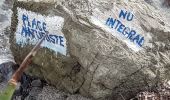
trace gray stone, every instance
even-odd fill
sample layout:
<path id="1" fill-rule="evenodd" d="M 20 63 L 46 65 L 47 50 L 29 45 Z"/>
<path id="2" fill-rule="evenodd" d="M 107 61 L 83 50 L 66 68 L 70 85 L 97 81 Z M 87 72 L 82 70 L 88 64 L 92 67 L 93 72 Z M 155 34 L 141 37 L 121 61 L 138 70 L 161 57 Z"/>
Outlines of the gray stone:
<path id="1" fill-rule="evenodd" d="M 37 79 L 39 80 L 33 80 L 31 84 L 31 86 L 36 87 L 41 87 L 42 85 L 41 80 Z"/>
<path id="2" fill-rule="evenodd" d="M 42 91 L 38 96 L 37 100 L 64 100 L 70 95 L 68 94 L 63 92 L 56 89 L 56 88 L 50 86 L 46 86 L 42 88 L 44 89 Z"/>
<path id="3" fill-rule="evenodd" d="M 92 100 L 87 98 L 80 96 L 82 95 L 73 95 L 69 96 L 66 100 Z"/>
<path id="4" fill-rule="evenodd" d="M 27 100 L 37 100 L 38 95 L 41 93 L 42 89 L 42 88 L 37 87 L 33 87 L 29 93 L 29 95 L 24 99 Z"/>
<path id="5" fill-rule="evenodd" d="M 3 80 L 3 76 L 1 72 L 0 75 L 0 84 Z"/>
<path id="6" fill-rule="evenodd" d="M 170 42 L 169 38 L 170 30 L 170 13 L 168 8 L 162 8 L 158 0 L 153 1 L 153 6 L 147 3 L 143 0 L 129 0 L 128 2 L 124 2 L 124 0 L 119 0 L 119 2 L 111 0 L 58 0 L 55 2 L 38 2 L 23 0 L 25 2 L 17 1 L 14 4 L 11 31 L 12 29 L 10 41 L 13 54 L 17 63 L 21 63 L 23 59 L 28 53 L 32 46 L 27 46 L 23 48 L 16 44 L 14 35 L 17 24 L 17 6 L 40 14 L 52 16 L 60 16 L 65 19 L 64 26 L 62 30 L 67 40 L 67 56 L 60 55 L 56 55 L 48 49 L 41 49 L 33 60 L 32 66 L 29 70 L 28 73 L 44 78 L 49 83 L 56 86 L 57 88 L 73 93 L 79 93 L 85 96 L 92 97 L 96 99 L 111 100 L 116 100 L 129 99 L 134 96 L 138 92 L 144 90 L 148 90 L 159 84 L 160 84 L 166 80 L 170 80 L 170 72 L 169 68 L 170 64 L 170 50 L 169 46 Z M 119 12 L 117 12 L 122 9 L 126 9 L 134 13 L 135 17 L 133 21 L 129 22 L 125 20 L 121 22 L 136 29 L 138 33 L 145 37 L 145 43 L 142 48 L 142 49 L 137 52 L 132 49 L 123 41 L 128 41 L 124 38 L 119 39 L 115 36 L 116 32 L 112 31 L 110 32 L 105 24 L 108 17 L 113 17 L 118 16 Z M 57 100 L 57 98 L 50 94 L 46 96 L 43 96 L 44 100 L 48 100 L 47 97 L 51 100 Z"/>
<path id="7" fill-rule="evenodd" d="M 12 65 L 15 63 L 11 62 L 8 62 L 0 64 L 0 71 L 3 78 L 4 79 L 6 80 L 4 81 L 8 81 L 12 76 L 13 72 Z"/>
<path id="8" fill-rule="evenodd" d="M 44 86 L 42 91 L 38 96 L 37 100 L 91 100 L 91 99 L 84 97 L 80 95 L 72 95 L 68 93 L 60 91 L 53 87 L 49 86 L 45 86 L 45 88 Z"/>
<path id="9" fill-rule="evenodd" d="M 7 20 L 7 16 L 6 16 L 2 14 L 0 14 L 0 22 L 5 22 L 3 21 Z"/>

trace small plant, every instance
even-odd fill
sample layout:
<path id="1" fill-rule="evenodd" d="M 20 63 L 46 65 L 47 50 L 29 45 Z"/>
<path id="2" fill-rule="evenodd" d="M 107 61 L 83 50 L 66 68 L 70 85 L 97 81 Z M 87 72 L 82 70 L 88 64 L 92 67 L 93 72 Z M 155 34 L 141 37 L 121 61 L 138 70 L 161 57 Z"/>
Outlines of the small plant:
<path id="1" fill-rule="evenodd" d="M 11 79 L 9 81 L 7 87 L 4 92 L 0 94 L 0 100 L 11 100 L 13 94 L 16 88 L 18 81 L 20 80 L 21 76 L 29 64 L 30 64 L 32 57 L 34 57 L 40 47 L 40 46 L 47 35 L 49 33 L 46 33 L 46 34 L 36 45 L 26 57 L 23 61 L 18 69 L 13 75 Z"/>

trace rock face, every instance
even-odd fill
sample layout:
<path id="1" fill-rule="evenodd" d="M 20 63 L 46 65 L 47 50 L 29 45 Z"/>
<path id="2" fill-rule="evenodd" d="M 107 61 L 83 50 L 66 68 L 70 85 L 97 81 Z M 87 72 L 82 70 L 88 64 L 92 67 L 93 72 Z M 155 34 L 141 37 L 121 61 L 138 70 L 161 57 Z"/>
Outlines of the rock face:
<path id="1" fill-rule="evenodd" d="M 4 0 L 1 0 L 0 5 L 0 28 L 1 26 L 0 31 L 0 64 L 11 62 L 15 63 L 14 60 L 14 59 L 11 52 L 9 48 L 10 48 L 9 39 L 8 37 L 10 33 L 10 25 L 11 21 L 10 17 L 11 19 L 12 11 L 8 8 L 13 7 L 11 6 L 13 5 L 8 2 Z M 12 0 L 11 1 L 12 3 Z"/>
<path id="2" fill-rule="evenodd" d="M 62 90 L 68 91 L 71 93 L 79 93 L 85 96 L 92 97 L 96 99 L 120 100 L 124 99 L 126 100 L 131 98 L 138 92 L 144 90 L 151 90 L 156 86 L 165 81 L 170 79 L 170 37 L 170 15 L 167 7 L 163 6 L 161 1 L 157 0 L 153 1 L 149 0 L 92 0 L 64 0 L 50 1 L 46 0 L 42 2 L 37 0 L 20 0 L 14 2 L 11 32 L 11 49 L 17 63 L 21 63 L 23 59 L 30 50 L 31 45 L 25 45 L 23 48 L 15 43 L 15 33 L 18 22 L 17 17 L 17 7 L 18 7 L 47 16 L 59 16 L 64 18 L 64 24 L 62 31 L 66 39 L 67 49 L 67 55 L 57 54 L 47 49 L 41 49 L 33 60 L 29 73 L 43 78 L 51 84 Z"/>

